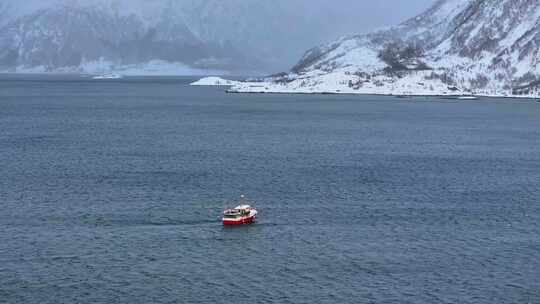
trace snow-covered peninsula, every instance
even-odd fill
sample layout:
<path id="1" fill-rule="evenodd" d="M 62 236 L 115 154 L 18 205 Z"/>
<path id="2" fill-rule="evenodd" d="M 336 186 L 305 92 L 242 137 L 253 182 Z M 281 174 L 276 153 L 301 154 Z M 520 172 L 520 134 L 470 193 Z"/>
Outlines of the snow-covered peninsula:
<path id="1" fill-rule="evenodd" d="M 261 79 L 256 82 L 242 82 L 233 84 L 229 92 L 264 93 L 338 93 L 404 95 L 469 95 L 539 97 L 540 79 L 540 2 L 515 0 L 484 1 L 476 0 L 439 0 L 429 10 L 397 26 L 368 34 L 345 37 L 331 43 L 314 48 L 306 52 L 302 59 L 288 72 Z"/>

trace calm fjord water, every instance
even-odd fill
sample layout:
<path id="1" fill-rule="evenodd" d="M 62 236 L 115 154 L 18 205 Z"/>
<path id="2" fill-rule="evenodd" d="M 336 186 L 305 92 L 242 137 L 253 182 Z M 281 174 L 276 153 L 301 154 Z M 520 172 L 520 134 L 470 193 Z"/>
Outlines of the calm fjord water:
<path id="1" fill-rule="evenodd" d="M 462 102 L 433 98 L 402 99 L 370 96 L 228 95 L 222 89 L 189 87 L 187 78 L 129 78 L 121 80 L 93 81 L 70 77 L 3 76 L 0 80 L 0 303 L 500 303 L 540 303 L 540 103 L 529 100 L 484 99 Z M 242 193 L 247 194 L 261 211 L 258 224 L 228 230 L 220 225 L 220 212 Z"/>

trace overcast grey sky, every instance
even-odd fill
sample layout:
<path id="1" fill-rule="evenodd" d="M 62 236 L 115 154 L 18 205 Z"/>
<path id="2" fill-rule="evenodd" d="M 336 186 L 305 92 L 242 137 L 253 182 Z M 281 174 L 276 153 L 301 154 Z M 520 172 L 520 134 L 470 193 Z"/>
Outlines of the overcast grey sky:
<path id="1" fill-rule="evenodd" d="M 334 19 L 334 22 L 328 22 L 328 26 L 329 30 L 346 32 L 350 29 L 350 33 L 366 32 L 378 28 L 397 24 L 425 10 L 435 3 L 437 0 L 300 0 L 304 6 L 316 7 L 320 12 L 321 16 L 327 15 L 330 19 Z"/>

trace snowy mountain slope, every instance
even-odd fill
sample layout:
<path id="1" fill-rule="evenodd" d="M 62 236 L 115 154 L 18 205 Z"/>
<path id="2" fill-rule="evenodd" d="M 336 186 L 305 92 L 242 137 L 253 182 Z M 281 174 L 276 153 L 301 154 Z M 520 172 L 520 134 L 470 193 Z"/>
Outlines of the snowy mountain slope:
<path id="1" fill-rule="evenodd" d="M 536 0 L 440 0 L 426 12 L 395 27 L 365 35 L 346 37 L 332 43 L 309 50 L 289 74 L 271 79 L 264 85 L 252 85 L 236 86 L 235 91 L 261 91 L 314 92 L 322 91 L 335 92 L 391 94 L 484 94 L 493 95 L 536 94 L 540 78 L 540 2 Z"/>
<path id="2" fill-rule="evenodd" d="M 445 0 L 439 0 L 429 9 L 425 12 L 413 18 L 390 30 L 394 37 L 406 40 L 414 40 L 427 45 L 432 48 L 451 35 L 459 22 L 458 17 L 470 4 L 472 0 L 455 0 L 451 1 Z"/>
<path id="3" fill-rule="evenodd" d="M 296 72 L 302 72 L 303 70 L 318 69 L 329 65 L 338 67 L 367 64 L 364 68 L 366 72 L 372 71 L 372 67 L 377 69 L 385 65 L 376 57 L 385 44 L 395 41 L 403 40 L 417 43 L 427 48 L 436 46 L 448 37 L 454 30 L 458 21 L 456 19 L 473 0 L 439 0 L 427 11 L 395 27 L 363 35 L 342 38 L 337 41 L 309 50 L 292 70 Z"/>

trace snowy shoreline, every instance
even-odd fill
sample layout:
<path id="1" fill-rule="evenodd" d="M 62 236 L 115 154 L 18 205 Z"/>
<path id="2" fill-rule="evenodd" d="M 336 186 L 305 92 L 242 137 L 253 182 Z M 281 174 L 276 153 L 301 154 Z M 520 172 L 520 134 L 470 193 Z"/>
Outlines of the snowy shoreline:
<path id="1" fill-rule="evenodd" d="M 425 95 L 414 94 L 406 95 L 402 95 L 387 93 L 372 93 L 328 92 L 303 92 L 283 91 L 279 92 L 275 91 L 263 91 L 259 92 L 251 91 L 246 91 L 226 90 L 227 93 L 232 94 L 265 94 L 288 95 L 337 95 L 360 96 L 383 96 L 400 98 L 429 97 L 433 97 L 442 99 L 463 100 L 477 100 L 480 98 L 487 98 L 510 99 L 523 99 L 536 100 L 540 103 L 540 97 L 517 95 L 481 95 L 477 94 L 461 95 L 439 95 L 441 94 Z"/>
<path id="2" fill-rule="evenodd" d="M 482 97 L 499 98 L 539 99 L 539 96 L 525 95 L 497 94 L 481 93 L 439 91 L 427 92 L 424 90 L 423 92 L 405 91 L 398 92 L 390 90 L 385 91 L 382 89 L 377 91 L 373 90 L 361 90 L 345 89 L 341 88 L 332 90 L 318 90 L 314 88 L 305 88 L 301 89 L 289 88 L 283 85 L 269 82 L 246 82 L 229 80 L 218 77 L 205 77 L 195 82 L 191 83 L 192 86 L 228 86 L 227 93 L 238 94 L 290 94 L 313 95 L 364 95 L 383 96 L 407 98 L 410 97 L 435 97 L 452 99 L 457 100 L 475 100 Z"/>

